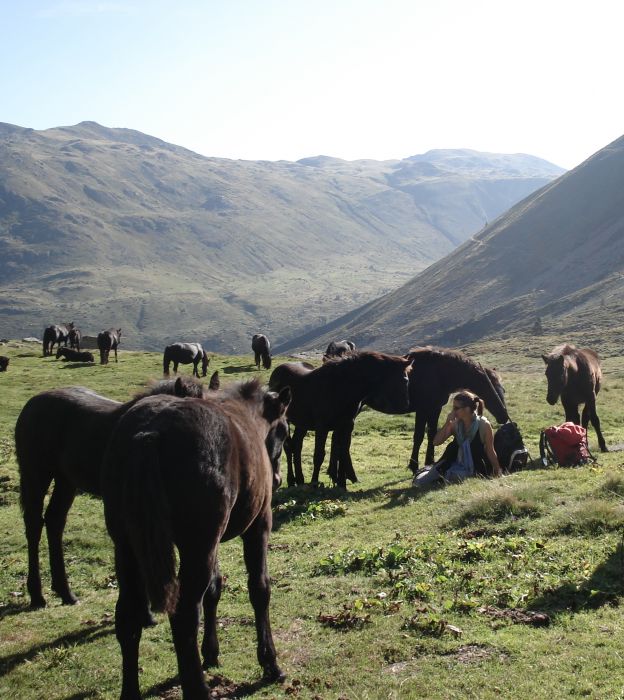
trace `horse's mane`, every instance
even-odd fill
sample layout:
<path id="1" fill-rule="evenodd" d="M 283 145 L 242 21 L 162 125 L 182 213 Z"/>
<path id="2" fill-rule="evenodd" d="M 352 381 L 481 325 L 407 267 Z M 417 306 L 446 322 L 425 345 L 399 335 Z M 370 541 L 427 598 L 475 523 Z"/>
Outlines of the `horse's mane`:
<path id="1" fill-rule="evenodd" d="M 150 396 L 163 394 L 178 395 L 182 395 L 188 397 L 202 398 L 206 387 L 198 380 L 194 378 L 181 376 L 174 379 L 167 379 L 150 382 L 146 388 L 136 394 L 134 398 L 139 399 Z M 178 388 L 176 390 L 176 384 L 178 384 Z"/>
<path id="2" fill-rule="evenodd" d="M 565 343 L 555 347 L 549 354 L 549 358 L 556 359 L 560 356 L 574 356 L 578 354 L 578 349 L 573 344 Z"/>
<path id="3" fill-rule="evenodd" d="M 469 368 L 486 371 L 482 365 L 465 354 L 461 352 L 452 349 L 434 346 L 418 346 L 409 350 L 407 356 L 411 359 L 437 360 L 446 360 L 463 365 Z M 494 372 L 498 376 L 493 370 L 489 370 Z"/>
<path id="4" fill-rule="evenodd" d="M 257 400 L 265 394 L 261 382 L 257 377 L 250 380 L 232 383 L 220 392 L 222 398 L 227 398 L 240 399 L 247 401 Z"/>
<path id="5" fill-rule="evenodd" d="M 403 360 L 400 356 L 389 355 L 378 351 L 357 351 L 357 350 L 339 357 L 335 357 L 329 358 L 326 362 L 315 369 L 314 371 L 318 372 L 322 371 L 329 374 L 339 371 L 339 367 L 357 364 L 371 359 L 376 360 L 392 359 Z"/>

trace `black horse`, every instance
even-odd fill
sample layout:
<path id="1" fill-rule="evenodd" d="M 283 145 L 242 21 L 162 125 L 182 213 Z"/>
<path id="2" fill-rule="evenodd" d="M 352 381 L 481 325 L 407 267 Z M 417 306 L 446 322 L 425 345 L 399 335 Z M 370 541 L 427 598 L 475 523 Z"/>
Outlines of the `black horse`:
<path id="1" fill-rule="evenodd" d="M 2 372 L 7 371 L 10 360 L 11 359 L 5 356 L 0 356 L 0 372 Z"/>
<path id="2" fill-rule="evenodd" d="M 578 349 L 569 343 L 554 348 L 548 355 L 541 355 L 547 367 L 545 373 L 548 381 L 547 400 L 550 405 L 555 405 L 560 396 L 565 412 L 566 420 L 587 428 L 590 420 L 597 434 L 599 446 L 602 452 L 608 451 L 600 426 L 600 421 L 596 411 L 596 398 L 601 388 L 602 374 L 598 353 L 591 349 Z M 581 418 L 578 407 L 581 403 L 584 404 Z"/>
<path id="3" fill-rule="evenodd" d="M 97 337 L 97 343 L 100 354 L 100 365 L 108 364 L 110 350 L 113 350 L 115 355 L 115 362 L 118 362 L 117 349 L 120 343 L 121 333 L 121 328 L 119 329 L 110 328 L 108 330 L 100 332 Z"/>
<path id="4" fill-rule="evenodd" d="M 329 431 L 333 431 L 328 472 L 334 483 L 345 488 L 347 479 L 357 481 L 350 454 L 351 437 L 356 416 L 363 403 L 384 413 L 406 413 L 409 405 L 408 382 L 411 360 L 401 357 L 374 352 L 356 352 L 341 359 L 331 360 L 311 371 L 301 363 L 287 363 L 277 366 L 269 380 L 269 386 L 277 391 L 288 385 L 292 392 L 292 400 L 288 412 L 288 419 L 295 427 L 294 433 L 285 446 L 288 462 L 288 485 L 305 483 L 301 463 L 303 440 L 308 430 L 315 430 L 314 468 L 312 482 L 317 484 L 321 466 L 325 457 L 325 445 Z M 293 473 L 291 458 L 294 463 Z"/>
<path id="5" fill-rule="evenodd" d="M 43 357 L 50 356 L 53 354 L 53 350 L 55 343 L 59 348 L 62 342 L 66 348 L 69 338 L 69 333 L 74 327 L 73 323 L 62 325 L 51 325 L 45 328 L 43 335 Z"/>
<path id="6" fill-rule="evenodd" d="M 259 370 L 261 361 L 264 369 L 270 369 L 271 367 L 272 358 L 270 354 L 270 343 L 267 337 L 262 334 L 255 334 L 252 338 L 252 350 L 255 356 L 255 364 Z"/>
<path id="7" fill-rule="evenodd" d="M 83 362 L 95 362 L 95 359 L 92 353 L 87 351 L 79 351 L 71 348 L 59 347 L 56 354 L 56 360 L 62 357 L 64 361 Z"/>
<path id="8" fill-rule="evenodd" d="M 354 342 L 346 340 L 342 340 L 340 341 L 331 341 L 328 345 L 322 359 L 325 362 L 330 359 L 340 358 L 357 350 Z"/>
<path id="9" fill-rule="evenodd" d="M 102 396 L 84 387 L 73 387 L 44 391 L 28 400 L 17 419 L 15 430 L 15 446 L 20 475 L 20 497 L 28 544 L 28 557 L 29 561 L 27 585 L 33 607 L 45 606 L 41 583 L 38 553 L 42 527 L 46 525 L 52 577 L 52 588 L 67 605 L 77 601 L 68 584 L 64 563 L 62 539 L 66 519 L 78 489 L 99 497 L 101 464 L 106 445 L 115 425 L 122 415 L 141 398 L 159 393 L 199 397 L 204 396 L 206 388 L 195 380 L 179 378 L 157 383 L 134 399 L 124 404 Z M 42 514 L 45 496 L 52 482 L 54 487 L 43 519 Z"/>
<path id="10" fill-rule="evenodd" d="M 499 376 L 494 370 L 485 368 L 464 354 L 450 349 L 426 346 L 414 348 L 405 356 L 413 361 L 409 389 L 410 399 L 409 411 L 416 411 L 412 454 L 408 466 L 414 472 L 418 471 L 419 452 L 426 430 L 428 438 L 425 463 L 431 465 L 434 461 L 434 452 L 433 439 L 438 429 L 439 416 L 451 393 L 461 389 L 467 389 L 477 394 L 484 402 L 486 407 L 494 416 L 499 423 L 505 423 L 509 419 L 506 407 L 504 390 Z"/>
<path id="11" fill-rule="evenodd" d="M 68 335 L 69 340 L 70 348 L 75 350 L 80 351 L 80 344 L 82 336 L 81 331 L 73 325 L 72 326 L 69 331 L 69 337 Z"/>
<path id="12" fill-rule="evenodd" d="M 150 602 L 153 610 L 168 612 L 184 698 L 210 698 L 197 645 L 200 606 L 204 605 L 204 636 L 201 648 L 204 668 L 218 665 L 219 648 L 216 626 L 216 612 L 223 581 L 218 566 L 219 542 L 242 536 L 249 594 L 254 609 L 258 642 L 257 656 L 267 682 L 284 678 L 277 663 L 269 617 L 270 585 L 266 557 L 272 522 L 271 503 L 273 489 L 279 484 L 279 455 L 287 430 L 284 414 L 290 397 L 288 388 L 279 394 L 263 389 L 258 381 L 230 386 L 217 399 L 201 400 L 156 396 L 142 400 L 123 415 L 110 440 L 105 458 L 102 480 L 106 522 L 115 547 L 115 561 L 119 591 L 114 624 L 122 655 L 122 699 L 140 698 L 138 656 L 144 613 Z M 179 556 L 179 569 L 176 576 L 175 547 Z"/>
<path id="13" fill-rule="evenodd" d="M 200 360 L 202 364 L 202 377 L 206 376 L 209 363 L 209 359 L 207 354 L 200 343 L 183 343 L 177 342 L 166 347 L 164 351 L 163 362 L 163 373 L 168 377 L 170 364 L 173 363 L 173 372 L 177 374 L 178 364 L 193 364 L 193 375 L 199 377 L 198 367 Z"/>

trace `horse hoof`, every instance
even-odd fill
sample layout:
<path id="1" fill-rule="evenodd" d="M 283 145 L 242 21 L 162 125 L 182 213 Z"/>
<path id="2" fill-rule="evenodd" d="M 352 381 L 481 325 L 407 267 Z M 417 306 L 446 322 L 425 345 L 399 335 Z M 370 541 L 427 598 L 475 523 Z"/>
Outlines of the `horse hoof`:
<path id="1" fill-rule="evenodd" d="M 42 597 L 32 598 L 30 605 L 30 608 L 33 610 L 44 608 L 45 608 L 47 604 L 45 599 Z"/>
<path id="2" fill-rule="evenodd" d="M 219 664 L 218 657 L 211 658 L 207 658 L 205 657 L 202 663 L 202 669 L 207 670 L 213 668 L 218 668 Z"/>
<path id="3" fill-rule="evenodd" d="M 142 625 L 143 628 L 147 628 L 156 626 L 158 624 L 156 619 L 149 610 L 145 614 Z"/>
<path id="4" fill-rule="evenodd" d="M 66 592 L 68 593 L 60 594 L 63 605 L 75 605 L 79 602 L 77 597 L 71 592 Z"/>
<path id="5" fill-rule="evenodd" d="M 263 681 L 267 683 L 283 683 L 286 677 L 283 671 L 277 666 L 272 667 L 268 668 L 264 668 Z"/>

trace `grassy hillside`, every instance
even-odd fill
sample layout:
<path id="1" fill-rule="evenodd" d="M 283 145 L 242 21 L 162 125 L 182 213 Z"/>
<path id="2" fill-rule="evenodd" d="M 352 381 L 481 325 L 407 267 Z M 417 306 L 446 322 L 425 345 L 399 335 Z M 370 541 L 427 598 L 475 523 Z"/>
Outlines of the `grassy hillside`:
<path id="1" fill-rule="evenodd" d="M 622 136 L 579 166 L 516 205 L 467 242 L 396 290 L 334 321 L 331 327 L 321 327 L 280 346 L 285 351 L 298 347 L 320 347 L 332 337 L 349 337 L 361 346 L 372 345 L 398 350 L 426 342 L 453 345 L 491 337 L 502 338 L 531 330 L 538 319 L 547 331 L 564 339 L 580 333 L 587 333 L 598 343 L 611 334 L 617 334 L 621 341 L 622 294 L 624 290 L 624 205 L 621 194 L 624 183 L 624 140 Z"/>
<path id="2" fill-rule="evenodd" d="M 561 174 L 562 169 L 528 155 L 505 156 L 464 151 L 441 151 L 400 161 L 348 161 L 319 157 L 296 162 L 241 161 L 207 158 L 136 131 L 105 128 L 91 121 L 40 132 L 0 123 L 0 338 L 39 335 L 47 324 L 74 321 L 90 335 L 110 326 L 123 327 L 127 347 L 157 349 L 174 340 L 197 340 L 221 352 L 246 351 L 252 334 L 261 330 L 277 341 L 321 324 L 402 284 L 519 200 Z"/>
<path id="3" fill-rule="evenodd" d="M 620 697 L 623 685 L 624 625 L 619 607 L 623 599 L 624 453 L 599 454 L 596 465 L 567 469 L 534 467 L 494 482 L 477 480 L 420 495 L 412 489 L 406 465 L 410 453 L 412 416 L 391 417 L 366 410 L 357 418 L 352 451 L 360 482 L 345 492 L 328 488 L 281 489 L 276 493 L 269 565 L 273 583 L 271 614 L 279 660 L 288 677 L 284 686 L 260 686 L 254 632 L 239 541 L 221 547 L 221 568 L 228 578 L 218 613 L 222 665 L 210 679 L 214 697 L 306 698 L 327 700 L 373 698 L 506 698 L 538 700 L 564 697 L 602 699 Z M 159 377 L 160 355 L 153 353 L 121 352 L 119 364 L 78 368 L 47 358 L 22 343 L 11 343 L 0 350 L 12 358 L 8 373 L 0 374 L 0 598 L 0 695 L 21 700 L 36 698 L 116 698 L 120 688 L 120 654 L 112 626 L 116 592 L 111 548 L 103 523 L 101 502 L 79 495 L 69 516 L 65 540 L 69 576 L 82 604 L 65 608 L 51 595 L 44 537 L 41 561 L 48 608 L 32 612 L 27 609 L 25 540 L 18 504 L 18 480 L 12 440 L 14 421 L 28 396 L 50 387 L 79 383 L 119 399 L 126 399 L 149 378 Z M 527 336 L 465 349 L 502 373 L 512 417 L 519 423 L 534 458 L 540 428 L 562 420 L 562 408 L 546 405 L 541 353 L 556 343 L 555 336 Z M 168 623 L 160 617 L 158 626 L 145 631 L 141 645 L 141 687 L 145 697 L 180 698 Z M 600 346 L 606 378 L 597 406 L 608 445 L 624 443 L 621 401 L 624 384 L 624 363 L 617 340 Z M 257 375 L 251 356 L 212 356 L 210 369 L 219 368 L 224 382 Z M 306 474 L 311 473 L 310 438 L 306 439 Z"/>

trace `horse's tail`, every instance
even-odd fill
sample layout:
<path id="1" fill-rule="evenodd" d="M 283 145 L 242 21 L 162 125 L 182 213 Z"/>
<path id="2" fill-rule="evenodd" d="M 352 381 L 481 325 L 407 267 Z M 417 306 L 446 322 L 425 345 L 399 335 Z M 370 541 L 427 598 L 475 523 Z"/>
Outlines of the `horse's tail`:
<path id="1" fill-rule="evenodd" d="M 173 613 L 177 602 L 178 586 L 170 507 L 165 486 L 161 475 L 158 445 L 160 435 L 156 432 L 141 432 L 134 436 L 132 443 L 129 468 L 126 473 L 123 507 L 123 514 L 133 551 L 136 557 L 145 582 L 149 599 L 153 610 Z"/>
<path id="2" fill-rule="evenodd" d="M 270 369 L 271 367 L 272 362 L 272 358 L 269 352 L 265 352 L 262 356 L 262 360 L 264 369 Z"/>

